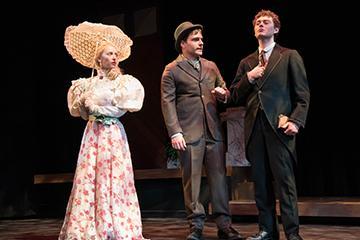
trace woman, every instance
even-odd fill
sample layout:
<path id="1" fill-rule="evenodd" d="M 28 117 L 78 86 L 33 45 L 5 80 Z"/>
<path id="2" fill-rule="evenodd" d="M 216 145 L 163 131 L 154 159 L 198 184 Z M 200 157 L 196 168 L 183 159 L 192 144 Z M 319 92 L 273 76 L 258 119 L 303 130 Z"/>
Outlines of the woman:
<path id="1" fill-rule="evenodd" d="M 128 111 L 133 112 L 141 109 L 144 97 L 144 89 L 140 82 L 130 75 L 122 75 L 118 67 L 119 59 L 119 50 L 109 42 L 103 42 L 97 49 L 95 57 L 95 65 L 98 73 L 95 77 L 73 81 L 68 93 L 68 105 L 71 116 L 80 117 L 88 121 L 84 133 L 78 158 L 76 171 L 64 221 L 60 234 L 59 239 L 76 240 L 132 239 L 143 239 L 141 217 L 135 186 L 131 158 L 126 133 L 118 118 Z"/>

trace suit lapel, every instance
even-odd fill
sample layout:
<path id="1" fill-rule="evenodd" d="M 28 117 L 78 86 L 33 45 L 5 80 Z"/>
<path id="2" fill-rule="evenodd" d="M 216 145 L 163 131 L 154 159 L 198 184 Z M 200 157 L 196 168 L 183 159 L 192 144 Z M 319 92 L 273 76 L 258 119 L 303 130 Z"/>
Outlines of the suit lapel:
<path id="1" fill-rule="evenodd" d="M 184 71 L 190 75 L 196 80 L 199 81 L 199 74 L 189 62 L 185 58 L 180 55 L 179 55 L 177 59 L 176 58 L 177 64 L 183 71 Z M 203 68 L 201 65 L 201 72 Z"/>
<path id="2" fill-rule="evenodd" d="M 203 58 L 200 58 L 201 67 L 200 70 L 201 68 L 200 75 L 200 81 L 204 81 L 202 80 L 204 79 L 206 75 L 209 70 L 209 69 L 206 64 L 206 63 Z"/>
<path id="3" fill-rule="evenodd" d="M 258 51 L 256 51 L 252 54 L 251 54 L 247 62 L 249 67 L 249 71 L 256 67 L 259 63 L 258 56 L 259 55 Z M 259 89 L 260 85 L 259 80 L 260 80 L 259 78 L 256 82 L 255 80 L 255 84 Z"/>
<path id="4" fill-rule="evenodd" d="M 252 54 L 250 56 L 248 60 L 249 69 L 251 70 L 252 69 L 258 65 L 258 51 L 257 51 Z"/>
<path id="5" fill-rule="evenodd" d="M 259 81 L 256 81 L 258 87 L 261 88 L 272 72 L 280 61 L 282 57 L 281 51 L 280 50 L 280 46 L 279 48 L 276 44 L 269 58 L 263 77 L 260 78 Z"/>

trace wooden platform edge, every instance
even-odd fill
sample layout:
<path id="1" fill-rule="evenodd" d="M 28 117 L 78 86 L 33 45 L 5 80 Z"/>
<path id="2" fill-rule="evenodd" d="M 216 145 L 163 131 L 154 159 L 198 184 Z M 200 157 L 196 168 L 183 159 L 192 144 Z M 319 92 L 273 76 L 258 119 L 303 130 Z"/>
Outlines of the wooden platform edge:
<path id="1" fill-rule="evenodd" d="M 135 180 L 156 179 L 168 179 L 181 178 L 181 170 L 179 169 L 137 169 L 139 170 L 134 170 L 134 176 Z M 42 184 L 63 183 L 67 183 L 72 182 L 74 177 L 74 173 L 58 173 L 54 174 L 40 174 L 34 175 L 34 184 Z M 232 171 L 232 167 L 227 167 L 227 176 L 231 176 Z M 202 176 L 206 176 L 205 172 Z"/>
<path id="2" fill-rule="evenodd" d="M 135 170 L 134 173 L 134 177 L 136 180 L 149 179 L 164 179 L 179 178 L 181 177 L 179 169 L 144 169 L 140 170 Z M 67 183 L 72 182 L 74 177 L 74 173 L 60 173 L 56 174 L 40 174 L 34 175 L 34 184 L 42 184 L 63 183 Z"/>
<path id="3" fill-rule="evenodd" d="M 360 217 L 360 198 L 356 197 L 323 197 L 319 198 L 315 197 L 300 197 L 298 201 L 299 216 L 320 217 Z M 258 215 L 258 211 L 254 200 L 232 200 L 229 204 L 232 215 Z M 277 203 L 277 214 L 280 215 L 279 201 Z"/>

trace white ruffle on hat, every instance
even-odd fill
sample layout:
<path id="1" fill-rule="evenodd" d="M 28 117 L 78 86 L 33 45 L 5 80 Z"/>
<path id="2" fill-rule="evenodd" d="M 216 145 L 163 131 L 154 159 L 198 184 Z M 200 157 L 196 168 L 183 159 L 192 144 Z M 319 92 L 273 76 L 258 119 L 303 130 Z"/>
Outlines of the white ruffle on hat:
<path id="1" fill-rule="evenodd" d="M 81 64 L 86 67 L 93 68 L 95 67 L 95 57 L 97 50 L 99 46 L 105 43 L 110 43 L 117 49 L 118 53 L 118 58 L 119 62 L 127 59 L 130 55 L 131 51 L 130 47 L 132 46 L 133 42 L 121 29 L 114 25 L 106 25 L 99 23 L 91 23 L 86 21 L 76 26 L 70 26 L 66 28 L 64 39 L 64 44 L 66 48 L 69 53 L 75 60 Z"/>

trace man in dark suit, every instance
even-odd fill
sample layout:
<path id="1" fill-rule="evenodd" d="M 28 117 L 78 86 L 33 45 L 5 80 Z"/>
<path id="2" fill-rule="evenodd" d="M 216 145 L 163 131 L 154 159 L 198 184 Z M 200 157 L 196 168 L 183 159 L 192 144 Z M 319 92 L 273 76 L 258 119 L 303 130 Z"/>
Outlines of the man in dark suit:
<path id="1" fill-rule="evenodd" d="M 203 164 L 205 167 L 211 196 L 212 209 L 218 229 L 218 238 L 223 239 L 243 239 L 238 232 L 231 227 L 231 219 L 229 211 L 225 161 L 223 135 L 217 107 L 217 101 L 226 102 L 229 94 L 224 81 L 215 63 L 202 58 L 203 46 L 202 25 L 185 22 L 178 26 L 174 33 L 175 41 L 175 48 L 180 53 L 176 59 L 165 67 L 161 82 L 161 103 L 164 119 L 173 148 L 179 151 L 182 173 L 184 199 L 190 225 L 190 233 L 187 237 L 188 240 L 195 240 L 202 239 L 202 234 L 205 218 L 205 210 L 199 198 Z"/>
<path id="2" fill-rule="evenodd" d="M 253 21 L 254 32 L 259 44 L 258 50 L 240 61 L 235 79 L 230 88 L 232 101 L 239 105 L 245 105 L 247 109 L 245 117 L 245 136 L 247 156 L 252 165 L 252 174 L 255 186 L 255 198 L 257 207 L 259 211 L 259 232 L 247 240 L 258 240 L 279 239 L 279 234 L 276 213 L 276 192 L 279 198 L 282 222 L 287 239 L 292 240 L 302 239 L 299 234 L 299 223 L 297 201 L 297 194 L 294 171 L 296 161 L 295 142 L 295 136 L 300 128 L 304 127 L 309 105 L 310 95 L 306 74 L 302 59 L 296 50 L 287 49 L 275 43 L 274 36 L 280 29 L 279 17 L 273 12 L 266 10 L 261 10 L 255 17 Z"/>

